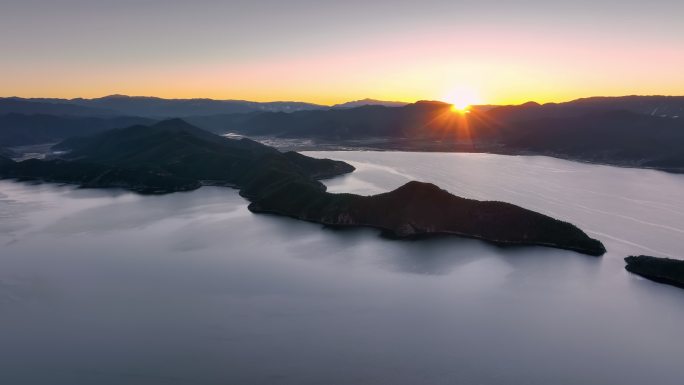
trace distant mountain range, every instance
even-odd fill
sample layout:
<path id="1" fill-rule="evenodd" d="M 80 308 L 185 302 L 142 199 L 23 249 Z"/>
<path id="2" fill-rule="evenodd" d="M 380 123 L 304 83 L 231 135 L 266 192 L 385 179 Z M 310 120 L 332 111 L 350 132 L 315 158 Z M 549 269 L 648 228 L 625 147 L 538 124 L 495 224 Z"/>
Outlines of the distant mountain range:
<path id="1" fill-rule="evenodd" d="M 88 99 L 78 98 L 74 99 L 34 98 L 28 99 L 12 97 L 8 98 L 0 98 L 0 114 L 7 113 L 42 114 L 73 116 L 137 116 L 161 119 L 165 118 L 240 113 L 267 112 L 293 112 L 305 110 L 317 110 L 335 108 L 352 108 L 367 105 L 382 105 L 394 107 L 399 107 L 408 104 L 400 102 L 390 102 L 368 99 L 330 106 L 299 102 L 257 102 L 238 100 L 188 99 L 168 99 L 153 97 L 143 97 L 119 95 L 112 95 L 100 98 Z"/>
<path id="2" fill-rule="evenodd" d="M 114 111 L 100 109 L 77 104 L 71 104 L 66 102 L 50 101 L 46 101 L 49 99 L 31 99 L 9 98 L 0 98 L 0 114 L 16 113 L 19 114 L 39 114 L 59 116 L 98 116 L 115 115 Z"/>
<path id="3" fill-rule="evenodd" d="M 341 109 L 354 108 L 372 105 L 382 106 L 389 107 L 402 107 L 407 105 L 410 103 L 405 102 L 389 101 L 385 101 L 373 99 L 366 98 L 361 100 L 353 101 L 332 106 L 333 109 Z"/>
<path id="4" fill-rule="evenodd" d="M 257 102 L 237 100 L 191 99 L 171 99 L 118 95 L 111 95 L 106 97 L 90 99 L 26 98 L 9 97 L 0 99 L 0 114 L 15 113 L 63 116 L 136 116 L 160 119 L 176 117 L 206 116 L 241 113 L 274 112 L 292 112 L 337 109 L 350 109 L 368 106 L 404 107 L 410 104 L 405 102 L 365 99 L 329 106 L 299 102 Z M 480 111 L 498 110 L 503 113 L 517 113 L 517 119 L 570 116 L 590 112 L 612 110 L 625 110 L 647 115 L 663 117 L 684 117 L 684 97 L 668 96 L 628 96 L 624 97 L 596 97 L 580 99 L 563 103 L 548 103 L 542 105 L 532 102 L 517 106 L 500 106 L 492 105 L 474 106 L 473 109 Z"/>
<path id="5" fill-rule="evenodd" d="M 223 131 L 256 137 L 263 136 L 312 139 L 320 143 L 337 144 L 345 148 L 355 147 L 420 151 L 459 151 L 549 155 L 563 158 L 627 166 L 655 168 L 673 172 L 684 172 L 684 117 L 679 115 L 684 107 L 684 97 L 626 97 L 614 99 L 586 99 L 565 103 L 540 105 L 535 103 L 482 109 L 474 108 L 468 115 L 455 114 L 447 103 L 423 101 L 398 108 L 389 108 L 382 106 L 367 106 L 350 109 L 315 111 L 302 111 L 289 114 L 267 113 L 223 117 Z M 214 121 L 206 127 L 215 130 L 220 122 Z"/>
<path id="6" fill-rule="evenodd" d="M 511 106 L 488 106 L 487 110 L 496 110 L 497 114 L 505 115 L 509 119 L 523 120 L 532 118 L 557 117 L 571 117 L 594 112 L 622 110 L 657 117 L 684 118 L 684 96 L 625 96 L 623 97 L 594 97 L 579 99 L 562 103 L 553 103 L 539 104 L 535 102 L 529 102 L 521 105 Z"/>
<path id="7" fill-rule="evenodd" d="M 265 112 L 290 112 L 337 109 L 349 109 L 367 106 L 402 107 L 410 104 L 405 102 L 365 99 L 329 106 L 300 102 L 257 102 L 237 100 L 191 99 L 166 99 L 162 98 L 119 95 L 111 95 L 104 97 L 91 99 L 25 98 L 12 97 L 0 98 L 0 114 L 14 113 L 55 115 L 60 116 L 136 116 L 162 119 L 172 117 L 205 116 L 225 114 Z M 684 97 L 672 96 L 626 96 L 624 97 L 596 97 L 580 99 L 563 103 L 549 103 L 542 105 L 532 102 L 524 104 L 528 110 L 534 110 L 534 117 L 560 116 L 604 110 L 625 110 L 653 116 L 668 117 L 684 117 Z M 482 111 L 497 109 L 504 111 L 513 109 L 524 115 L 519 106 L 475 105 L 474 109 Z"/>
<path id="8" fill-rule="evenodd" d="M 147 124 L 167 118 L 180 117 L 187 118 L 194 123 L 204 122 L 204 127 L 218 131 L 222 129 L 226 116 L 242 116 L 270 112 L 286 113 L 307 110 L 347 109 L 354 106 L 373 105 L 399 106 L 407 104 L 399 102 L 386 102 L 368 99 L 337 105 L 332 107 L 300 102 L 279 102 L 263 103 L 234 100 L 188 99 L 166 99 L 150 97 L 132 97 L 120 95 L 112 95 L 107 97 L 92 99 L 61 99 L 39 98 L 25 99 L 12 97 L 8 98 L 0 98 L 0 148 L 5 147 L 29 145 L 60 141 L 72 136 L 83 136 L 114 128 L 119 128 L 137 124 Z"/>
<path id="9" fill-rule="evenodd" d="M 367 99 L 331 107 L 292 102 L 260 103 L 236 101 L 216 101 L 207 99 L 177 100 L 120 96 L 112 96 L 98 99 L 0 99 L 0 148 L 59 141 L 72 136 L 82 136 L 133 124 L 148 124 L 158 120 L 160 115 L 183 116 L 190 123 L 219 134 L 235 133 L 250 137 L 305 139 L 317 146 L 346 148 L 385 149 L 420 151 L 471 151 L 513 154 L 535 154 L 617 165 L 654 168 L 674 172 L 684 172 L 684 97 L 658 96 L 595 97 L 560 103 L 537 104 L 533 102 L 512 106 L 474 106 L 468 115 L 454 113 L 447 103 L 426 101 L 398 106 L 399 102 L 385 102 Z"/>
<path id="10" fill-rule="evenodd" d="M 156 118 L 181 117 L 196 115 L 206 115 L 232 113 L 244 113 L 265 111 L 278 112 L 290 112 L 311 109 L 330 108 L 325 106 L 308 103 L 296 102 L 269 102 L 265 103 L 237 100 L 189 99 L 166 99 L 154 97 L 145 97 L 118 95 L 112 95 L 101 98 L 87 99 L 80 98 L 69 99 L 34 98 L 30 99 L 16 98 L 0 98 L 0 113 L 13 112 L 51 114 L 55 115 L 104 116 L 120 115 Z"/>

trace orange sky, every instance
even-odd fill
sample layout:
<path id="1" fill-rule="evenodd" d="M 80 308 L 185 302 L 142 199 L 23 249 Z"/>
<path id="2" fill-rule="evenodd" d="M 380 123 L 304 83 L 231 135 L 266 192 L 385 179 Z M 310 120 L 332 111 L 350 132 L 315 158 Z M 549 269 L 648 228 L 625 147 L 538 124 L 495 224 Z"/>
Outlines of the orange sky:
<path id="1" fill-rule="evenodd" d="M 449 18 L 437 11 L 450 9 L 450 2 L 428 1 L 432 13 L 411 16 L 413 5 L 399 1 L 398 6 L 405 14 L 387 16 L 371 6 L 369 17 L 346 15 L 347 8 L 336 10 L 347 23 L 317 21 L 319 15 L 306 14 L 298 21 L 294 12 L 289 20 L 271 8 L 270 14 L 261 9 L 214 9 L 227 12 L 213 20 L 210 7 L 219 7 L 219 3 L 207 2 L 205 8 L 154 8 L 153 0 L 141 6 L 122 0 L 123 9 L 95 7 L 89 2 L 79 3 L 78 11 L 30 9 L 25 1 L 0 11 L 0 32 L 13 38 L 0 41 L 3 59 L 0 63 L 0 91 L 5 96 L 42 97 L 97 97 L 115 93 L 180 98 L 200 97 L 263 101 L 292 100 L 331 104 L 368 97 L 377 99 L 411 101 L 423 99 L 448 100 L 463 97 L 474 103 L 511 104 L 534 100 L 540 102 L 563 101 L 581 97 L 638 94 L 684 95 L 684 24 L 663 14 L 649 14 L 638 8 L 624 13 L 607 11 L 604 19 L 587 14 L 583 9 L 558 10 L 557 23 L 544 13 L 529 15 L 530 11 L 477 18 L 469 14 Z M 273 30 L 264 31 L 252 23 L 270 17 L 267 24 Z M 328 11 L 331 6 L 317 9 L 302 8 L 314 13 Z M 34 30 L 42 25 L 51 27 L 48 33 Z M 500 8 L 479 8 L 479 15 Z M 74 12 L 91 12 L 85 17 L 75 18 Z M 165 17 L 131 16 L 148 13 Z M 21 22 L 31 15 L 32 24 Z M 230 25 L 228 10 L 235 19 Z M 310 3 L 294 1 L 302 7 Z"/>

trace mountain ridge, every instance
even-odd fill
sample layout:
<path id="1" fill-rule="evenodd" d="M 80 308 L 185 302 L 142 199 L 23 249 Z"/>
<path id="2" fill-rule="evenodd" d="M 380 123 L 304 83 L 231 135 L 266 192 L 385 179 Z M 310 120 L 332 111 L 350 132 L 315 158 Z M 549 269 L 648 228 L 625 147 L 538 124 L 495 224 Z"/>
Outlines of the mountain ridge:
<path id="1" fill-rule="evenodd" d="M 351 108 L 317 108 L 290 112 L 253 110 L 226 114 L 188 116 L 186 120 L 219 134 L 239 134 L 245 136 L 290 139 L 304 139 L 311 142 L 313 147 L 320 143 L 326 146 L 386 150 L 480 152 L 552 156 L 571 160 L 584 161 L 621 166 L 650 168 L 671 172 L 684 173 L 684 155 L 680 150 L 684 145 L 684 96 L 627 96 L 585 98 L 563 103 L 542 104 L 530 102 L 514 106 L 473 106 L 468 113 L 454 113 L 449 104 L 437 101 L 420 101 L 400 107 L 389 107 L 381 105 L 364 105 Z M 54 118 L 54 128 L 48 132 L 42 118 L 26 115 L 23 119 L 35 123 L 12 123 L 9 117 L 0 115 L 0 146 L 39 144 L 76 135 L 83 135 L 107 128 L 115 128 L 123 124 L 92 123 L 95 129 L 90 132 L 82 127 L 83 123 L 66 116 Z M 106 98 L 131 102 L 131 96 L 113 95 Z"/>
<path id="2" fill-rule="evenodd" d="M 406 102 L 394 101 L 386 101 L 369 98 L 363 99 L 336 104 L 330 107 L 334 109 L 353 108 L 360 107 L 370 105 L 379 105 L 387 107 L 402 107 L 410 103 Z"/>

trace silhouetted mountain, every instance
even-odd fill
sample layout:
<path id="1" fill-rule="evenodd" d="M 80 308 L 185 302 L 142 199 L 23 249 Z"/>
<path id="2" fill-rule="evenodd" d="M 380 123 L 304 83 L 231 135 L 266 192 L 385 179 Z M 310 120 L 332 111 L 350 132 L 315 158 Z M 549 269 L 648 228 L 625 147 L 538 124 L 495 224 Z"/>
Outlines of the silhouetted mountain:
<path id="1" fill-rule="evenodd" d="M 46 105 L 53 105 L 58 107 L 65 106 L 87 110 L 107 112 L 111 114 L 157 118 L 163 118 L 184 117 L 194 115 L 204 115 L 238 113 L 245 113 L 261 111 L 276 111 L 289 112 L 310 109 L 328 108 L 328 107 L 308 103 L 296 102 L 270 102 L 264 103 L 236 100 L 190 99 L 166 99 L 154 97 L 136 97 L 121 95 L 112 95 L 100 98 L 90 99 L 79 98 L 75 99 L 11 99 L 15 101 L 20 101 L 26 103 L 40 103 Z"/>
<path id="2" fill-rule="evenodd" d="M 42 114 L 60 116 L 107 116 L 116 115 L 114 111 L 98 108 L 84 106 L 76 104 L 58 103 L 44 101 L 15 98 L 0 98 L 0 114 L 16 113 L 21 114 Z"/>
<path id="3" fill-rule="evenodd" d="M 592 113 L 578 117 L 541 119 L 511 123 L 503 132 L 501 141 L 508 149 L 580 160 L 630 166 L 655 168 L 675 172 L 684 172 L 684 119 L 663 118 L 623 111 L 608 112 Z"/>
<path id="4" fill-rule="evenodd" d="M 500 106 L 488 109 L 492 118 L 508 121 L 516 121 L 546 118 L 559 118 L 574 117 L 601 112 L 614 111 L 625 111 L 657 117 L 684 118 L 684 96 L 626 96 L 622 97 L 595 97 L 579 99 L 567 102 L 540 104 L 533 102 L 526 103 L 522 105 Z"/>
<path id="5" fill-rule="evenodd" d="M 466 115 L 453 112 L 448 104 L 437 102 L 419 102 L 399 108 L 368 106 L 350 109 L 296 112 L 291 114 L 265 113 L 226 118 L 223 122 L 223 132 L 233 132 L 251 136 L 271 136 L 283 138 L 307 138 L 329 143 L 339 143 L 345 147 L 356 146 L 419 151 L 469 151 L 541 154 L 611 164 L 654 168 L 675 172 L 684 172 L 684 155 L 680 149 L 684 147 L 684 118 L 654 116 L 625 111 L 605 110 L 573 106 L 541 105 L 532 102 L 517 106 L 499 107 L 487 110 L 474 109 Z M 382 139 L 371 145 L 359 140 Z M 217 119 L 211 123 L 214 130 L 221 125 Z"/>
<path id="6" fill-rule="evenodd" d="M 317 186 L 323 185 L 310 178 L 315 176 L 339 173 L 331 171 L 348 172 L 354 169 L 344 163 L 322 160 L 303 161 L 248 139 L 230 140 L 195 127 L 179 119 L 174 119 L 147 126 L 140 125 L 111 130 L 93 136 L 68 139 L 55 147 L 70 151 L 60 159 L 22 161 L 4 169 L 4 176 L 26 179 L 35 179 L 79 184 L 85 187 L 120 187 L 144 193 L 160 193 L 196 189 L 203 184 L 238 185 L 266 160 L 281 165 L 280 171 L 293 177 L 299 177 Z"/>
<path id="7" fill-rule="evenodd" d="M 143 193 L 165 193 L 195 189 L 206 184 L 239 187 L 240 194 L 251 201 L 249 208 L 254 212 L 268 212 L 333 226 L 368 226 L 382 229 L 398 237 L 438 234 L 450 234 L 482 239 L 501 244 L 541 245 L 572 250 L 598 256 L 605 252 L 603 245 L 572 225 L 516 206 L 499 202 L 482 202 L 456 197 L 430 184 L 412 182 L 392 192 L 369 197 L 347 194 L 330 194 L 319 179 L 351 172 L 355 169 L 344 162 L 312 158 L 296 153 L 283 153 L 248 139 L 232 140 L 207 132 L 176 118 L 149 126 L 136 126 L 112 130 L 89 137 L 69 139 L 58 146 L 71 151 L 61 159 L 44 160 L 30 159 L 19 163 L 0 157 L 0 177 L 74 183 L 84 187 L 119 187 Z"/>
<path id="8" fill-rule="evenodd" d="M 267 135 L 291 138 L 350 139 L 382 137 L 387 138 L 410 137 L 448 137 L 457 136 L 461 133 L 457 128 L 466 123 L 464 117 L 452 112 L 450 105 L 440 102 L 421 101 L 404 107 L 392 108 L 381 106 L 366 106 L 348 109 L 342 109 L 294 112 L 289 114 L 279 113 L 261 113 L 237 118 L 231 117 L 225 121 L 224 131 L 243 133 L 249 135 Z"/>
<path id="9" fill-rule="evenodd" d="M 257 115 L 261 114 L 263 112 L 253 112 L 249 113 L 243 113 L 223 114 L 213 115 L 191 116 L 185 117 L 184 120 L 203 129 L 222 134 L 226 134 L 228 127 L 232 127 L 240 125 L 244 122 L 248 121 Z"/>
<path id="10" fill-rule="evenodd" d="M 129 126 L 135 124 L 150 124 L 152 120 L 143 118 L 125 117 L 102 118 L 88 117 L 13 114 L 0 115 L 0 147 L 18 146 L 57 142 L 69 137 L 90 135 L 110 129 Z"/>
<path id="11" fill-rule="evenodd" d="M 622 97 L 594 97 L 578 99 L 567 103 L 561 103 L 564 105 L 581 108 L 600 110 L 624 110 L 642 114 L 660 117 L 675 117 L 684 118 L 684 96 L 626 96 Z"/>
<path id="12" fill-rule="evenodd" d="M 641 255 L 642 256 L 631 256 L 624 259 L 628 264 L 624 267 L 630 272 L 639 275 L 650 280 L 682 288 L 684 288 L 684 261 L 665 258 L 659 258 Z"/>
<path id="13" fill-rule="evenodd" d="M 375 105 L 389 107 L 401 107 L 405 106 L 410 103 L 403 102 L 391 101 L 385 101 L 373 99 L 366 98 L 366 99 L 354 101 L 333 105 L 332 108 L 335 109 L 353 108 L 371 105 Z"/>
<path id="14" fill-rule="evenodd" d="M 66 101 L 55 99 L 40 99 L 31 103 L 68 107 L 73 103 L 88 103 L 99 111 L 122 109 L 134 114 L 149 115 L 172 113 L 179 115 L 199 111 L 236 110 L 240 113 L 198 115 L 187 118 L 194 124 L 218 133 L 234 132 L 249 136 L 267 136 L 285 138 L 303 138 L 340 144 L 346 147 L 361 146 L 369 149 L 369 144 L 361 141 L 377 140 L 370 148 L 394 149 L 418 151 L 482 151 L 486 152 L 540 154 L 611 164 L 654 168 L 675 172 L 684 171 L 684 156 L 679 150 L 684 144 L 684 118 L 679 116 L 684 97 L 646 96 L 633 96 L 617 98 L 589 98 L 563 103 L 542 105 L 532 102 L 517 106 L 475 108 L 467 115 L 454 113 L 446 103 L 424 101 L 395 108 L 369 105 L 353 108 L 303 110 L 291 112 L 262 112 L 269 104 L 234 101 L 192 100 L 171 100 L 155 98 L 135 98 L 124 96 L 112 96 L 98 99 L 77 99 Z M 22 118 L 0 118 L 0 145 L 34 144 L 124 125 L 116 120 L 83 122 L 67 119 L 48 123 L 49 117 Z M 36 120 L 35 126 L 18 122 Z"/>

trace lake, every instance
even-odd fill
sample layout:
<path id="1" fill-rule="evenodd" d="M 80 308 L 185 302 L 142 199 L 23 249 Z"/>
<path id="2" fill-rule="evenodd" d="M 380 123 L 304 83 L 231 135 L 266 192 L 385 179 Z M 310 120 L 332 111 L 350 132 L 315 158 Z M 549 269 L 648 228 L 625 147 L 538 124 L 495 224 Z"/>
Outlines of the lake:
<path id="1" fill-rule="evenodd" d="M 684 376 L 684 290 L 641 279 L 624 271 L 624 256 L 640 254 L 684 259 L 684 176 L 653 171 L 584 164 L 549 158 L 479 154 L 369 152 L 307 152 L 311 155 L 348 161 L 358 168 L 355 173 L 326 181 L 330 191 L 370 194 L 386 191 L 413 179 L 435 183 L 455 194 L 475 199 L 507 201 L 575 224 L 604 243 L 609 252 L 601 258 L 542 247 L 499 247 L 472 239 L 444 238 L 416 241 L 394 241 L 381 238 L 373 229 L 335 230 L 286 218 L 251 214 L 235 190 L 213 187 L 162 196 L 143 196 L 116 190 L 81 190 L 66 186 L 0 181 L 0 384 L 242 384 L 352 385 L 377 384 L 537 384 L 542 385 L 639 384 L 680 385 Z"/>

